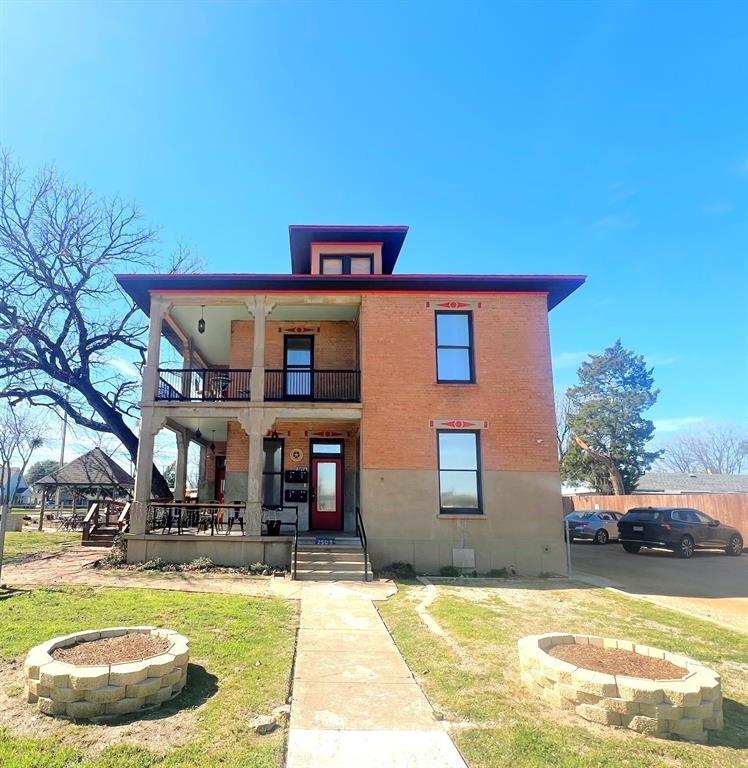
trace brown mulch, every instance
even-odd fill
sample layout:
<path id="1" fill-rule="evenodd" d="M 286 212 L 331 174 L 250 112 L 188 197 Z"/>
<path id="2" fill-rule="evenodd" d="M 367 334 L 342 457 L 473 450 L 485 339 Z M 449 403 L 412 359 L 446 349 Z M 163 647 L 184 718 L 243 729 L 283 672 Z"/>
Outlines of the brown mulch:
<path id="1" fill-rule="evenodd" d="M 52 654 L 54 659 L 72 664 L 89 665 L 122 663 L 141 660 L 165 652 L 170 646 L 170 641 L 166 638 L 144 633 L 133 633 L 121 636 L 80 643 L 70 647 L 56 649 Z"/>
<path id="2" fill-rule="evenodd" d="M 622 675 L 650 679 L 679 679 L 688 674 L 688 670 L 665 660 L 641 655 L 631 651 L 576 644 L 555 645 L 549 652 L 551 656 L 588 670 L 615 675 Z"/>

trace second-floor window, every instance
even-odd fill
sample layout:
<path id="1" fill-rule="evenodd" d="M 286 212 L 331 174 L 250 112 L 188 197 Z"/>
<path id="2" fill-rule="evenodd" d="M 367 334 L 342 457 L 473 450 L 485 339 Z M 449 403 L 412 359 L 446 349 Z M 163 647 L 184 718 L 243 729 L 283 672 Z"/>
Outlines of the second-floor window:
<path id="1" fill-rule="evenodd" d="M 472 318 L 472 312 L 436 311 L 436 349 L 437 381 L 441 383 L 471 383 L 475 381 L 474 368 Z"/>
<path id="2" fill-rule="evenodd" d="M 373 270 L 373 255 L 367 255 L 344 254 L 326 255 L 322 254 L 320 257 L 320 270 L 322 274 L 330 275 L 349 274 L 372 274 Z"/>

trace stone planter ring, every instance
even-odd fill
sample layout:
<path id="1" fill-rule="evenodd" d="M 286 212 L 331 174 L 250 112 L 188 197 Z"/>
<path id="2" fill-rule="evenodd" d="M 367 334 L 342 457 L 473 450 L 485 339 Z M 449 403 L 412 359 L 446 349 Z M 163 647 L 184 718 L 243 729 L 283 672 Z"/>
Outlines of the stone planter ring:
<path id="1" fill-rule="evenodd" d="M 27 655 L 24 666 L 28 704 L 36 704 L 39 711 L 47 715 L 79 719 L 98 719 L 102 717 L 122 715 L 157 707 L 179 694 L 186 682 L 189 653 L 188 639 L 175 631 L 148 626 L 120 627 L 80 632 L 53 639 L 32 648 Z M 123 636 L 130 634 L 150 634 L 167 640 L 170 644 L 164 652 L 136 661 L 92 665 L 74 664 L 54 659 L 52 655 L 55 650 L 97 640 Z"/>
<path id="2" fill-rule="evenodd" d="M 721 679 L 718 673 L 691 658 L 627 641 L 592 636 L 550 633 L 528 636 L 518 641 L 522 682 L 536 694 L 555 707 L 574 712 L 585 719 L 602 724 L 621 726 L 649 735 L 666 737 L 672 734 L 691 741 L 705 742 L 707 730 L 721 730 L 723 726 Z M 683 677 L 659 680 L 593 671 L 552 656 L 548 651 L 561 644 L 587 645 L 630 652 L 666 661 L 683 669 Z"/>

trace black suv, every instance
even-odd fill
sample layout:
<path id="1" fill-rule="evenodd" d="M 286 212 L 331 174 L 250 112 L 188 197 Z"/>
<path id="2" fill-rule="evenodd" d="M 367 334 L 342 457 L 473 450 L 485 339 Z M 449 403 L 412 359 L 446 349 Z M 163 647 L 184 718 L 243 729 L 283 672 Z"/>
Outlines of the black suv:
<path id="1" fill-rule="evenodd" d="M 695 548 L 722 548 L 729 555 L 737 556 L 742 553 L 743 539 L 739 531 L 733 527 L 722 524 L 699 510 L 688 508 L 664 508 L 646 507 L 630 509 L 618 523 L 619 540 L 626 552 L 636 554 L 643 547 L 651 547 L 671 549 L 678 557 L 689 558 L 693 555 Z"/>

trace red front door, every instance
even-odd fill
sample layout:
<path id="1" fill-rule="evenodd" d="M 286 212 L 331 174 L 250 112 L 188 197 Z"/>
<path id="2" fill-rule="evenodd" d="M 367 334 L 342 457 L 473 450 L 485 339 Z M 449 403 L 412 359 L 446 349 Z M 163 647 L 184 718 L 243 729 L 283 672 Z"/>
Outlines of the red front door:
<path id="1" fill-rule="evenodd" d="M 313 458 L 312 463 L 310 521 L 310 528 L 316 530 L 341 530 L 343 521 L 342 498 L 342 460 L 338 458 Z"/>

